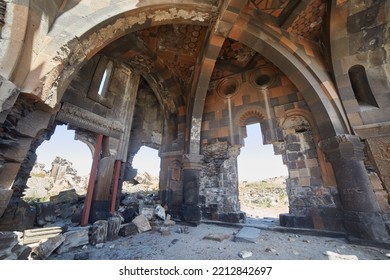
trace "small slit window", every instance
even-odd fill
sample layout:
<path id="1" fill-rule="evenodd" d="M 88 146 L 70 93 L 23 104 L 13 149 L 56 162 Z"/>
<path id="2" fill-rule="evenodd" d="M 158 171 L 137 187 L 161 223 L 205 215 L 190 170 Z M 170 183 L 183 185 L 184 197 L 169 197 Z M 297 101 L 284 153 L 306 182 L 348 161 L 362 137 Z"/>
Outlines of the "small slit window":
<path id="1" fill-rule="evenodd" d="M 107 63 L 105 70 L 103 73 L 102 77 L 98 90 L 98 95 L 102 97 L 106 97 L 109 85 L 112 72 L 113 68 L 113 64 L 111 61 Z"/>
<path id="2" fill-rule="evenodd" d="M 368 80 L 365 68 L 361 65 L 355 65 L 350 68 L 348 72 L 351 84 L 355 97 L 358 102 L 360 106 L 364 106 L 375 107 L 379 108 L 378 104 L 372 91 Z"/>

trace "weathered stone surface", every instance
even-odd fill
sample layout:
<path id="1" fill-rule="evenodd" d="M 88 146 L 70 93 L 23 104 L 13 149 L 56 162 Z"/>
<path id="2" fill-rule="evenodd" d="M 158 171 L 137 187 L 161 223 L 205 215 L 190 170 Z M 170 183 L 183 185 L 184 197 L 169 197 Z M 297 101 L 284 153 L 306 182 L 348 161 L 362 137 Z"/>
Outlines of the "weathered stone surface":
<path id="1" fill-rule="evenodd" d="M 119 231 L 119 235 L 123 237 L 124 237 L 137 234 L 138 233 L 138 229 L 136 225 L 133 223 L 125 223 L 127 224 L 122 224 Z"/>
<path id="2" fill-rule="evenodd" d="M 193 223 L 199 223 L 201 219 L 201 215 L 200 208 L 196 205 L 182 205 L 181 209 L 180 210 L 180 216 L 182 221 Z"/>
<path id="3" fill-rule="evenodd" d="M 1 75 L 0 76 L 0 90 L 2 93 L 0 96 L 0 111 L 3 111 L 11 108 L 14 104 L 20 92 L 16 85 Z"/>
<path id="4" fill-rule="evenodd" d="M 18 243 L 17 235 L 15 233 L 11 232 L 0 232 L 0 260 L 5 259 L 17 259 L 17 255 L 13 252 L 13 249 Z"/>
<path id="5" fill-rule="evenodd" d="M 139 203 L 138 199 L 134 196 L 132 195 L 128 195 L 121 201 L 121 205 L 122 204 L 126 206 L 129 206 L 138 205 Z"/>
<path id="6" fill-rule="evenodd" d="M 102 220 L 98 220 L 100 221 L 97 221 L 92 225 L 90 238 L 89 241 L 89 242 L 91 245 L 95 245 L 101 243 L 105 243 L 107 239 L 108 223 L 109 222 Z"/>
<path id="7" fill-rule="evenodd" d="M 154 207 L 151 207 L 146 206 L 142 207 L 142 208 L 140 212 L 141 213 L 139 214 L 144 216 L 149 220 L 153 219 L 154 215 L 154 209 L 155 211 Z"/>
<path id="8" fill-rule="evenodd" d="M 63 204 L 59 204 L 61 205 L 57 205 L 56 210 L 57 216 L 58 216 L 63 219 L 68 219 L 66 218 L 72 217 L 72 216 L 75 212 L 77 208 L 77 206 L 75 205 Z"/>
<path id="9" fill-rule="evenodd" d="M 33 248 L 31 255 L 33 258 L 38 259 L 47 259 L 54 251 L 56 249 L 65 241 L 65 237 L 61 234 L 57 235 L 57 236 L 49 238 L 44 241 L 41 241 L 39 245 L 38 246 Z"/>
<path id="10" fill-rule="evenodd" d="M 0 189 L 0 217 L 1 217 L 6 209 L 9 202 L 12 196 L 13 192 L 12 190 L 8 190 Z"/>
<path id="11" fill-rule="evenodd" d="M 224 240 L 228 239 L 232 236 L 228 234 L 214 233 L 213 233 L 208 235 L 204 237 L 203 238 L 203 239 L 216 241 L 221 242 Z"/>
<path id="12" fill-rule="evenodd" d="M 9 204 L 3 215 L 0 219 L 0 231 L 24 231 L 25 229 L 34 228 L 34 222 L 36 214 L 36 209 L 28 204 L 22 200 L 18 200 L 13 201 L 13 199 Z"/>
<path id="13" fill-rule="evenodd" d="M 117 211 L 121 214 L 124 219 L 124 223 L 129 223 L 135 218 L 136 214 L 136 210 L 131 206 L 123 206 Z"/>
<path id="14" fill-rule="evenodd" d="M 72 204 L 77 203 L 78 199 L 78 196 L 75 189 L 71 189 L 69 190 L 61 191 L 58 195 L 52 196 L 50 198 L 50 202 L 57 204 L 61 203 Z"/>
<path id="15" fill-rule="evenodd" d="M 132 223 L 133 223 L 137 226 L 138 230 L 139 233 L 144 232 L 151 230 L 151 226 L 147 218 L 148 217 L 142 216 L 144 215 L 140 215 L 133 219 Z"/>
<path id="16" fill-rule="evenodd" d="M 108 220 L 108 225 L 107 240 L 111 241 L 112 240 L 116 239 L 120 230 L 121 222 L 121 218 L 119 217 L 109 217 Z"/>
<path id="17" fill-rule="evenodd" d="M 35 229 L 25 230 L 23 234 L 23 243 L 24 245 L 36 243 L 42 240 L 48 239 L 49 238 L 54 237 L 64 232 L 64 228 L 56 226 L 56 227 L 37 228 Z"/>
<path id="18" fill-rule="evenodd" d="M 79 247 L 89 243 L 89 227 L 79 227 L 81 228 L 76 230 L 65 232 L 63 235 L 65 238 L 64 242 L 61 245 L 57 250 L 57 253 L 61 254 L 69 251 L 73 248 Z"/>
<path id="19" fill-rule="evenodd" d="M 260 230 L 256 228 L 248 227 L 243 227 L 236 235 L 234 239 L 234 241 L 238 242 L 257 243 L 259 239 L 260 235 Z"/>
<path id="20" fill-rule="evenodd" d="M 343 255 L 330 251 L 328 251 L 324 254 L 329 257 L 327 258 L 330 260 L 358 260 L 358 257 L 354 255 Z"/>
<path id="21" fill-rule="evenodd" d="M 37 206 L 37 212 L 36 223 L 41 226 L 42 226 L 48 223 L 54 223 L 56 220 L 56 216 L 57 216 L 55 207 L 52 203 L 48 203 L 44 202 L 46 203 L 38 203 Z"/>
<path id="22" fill-rule="evenodd" d="M 28 260 L 28 258 L 30 255 L 32 251 L 32 249 L 31 247 L 18 244 L 12 249 L 12 252 L 17 255 L 17 260 Z"/>

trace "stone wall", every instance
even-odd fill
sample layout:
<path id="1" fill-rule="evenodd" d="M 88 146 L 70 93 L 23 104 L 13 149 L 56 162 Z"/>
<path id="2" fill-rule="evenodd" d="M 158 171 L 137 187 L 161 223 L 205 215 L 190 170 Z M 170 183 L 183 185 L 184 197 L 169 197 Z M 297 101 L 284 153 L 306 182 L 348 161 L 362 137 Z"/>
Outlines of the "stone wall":
<path id="1" fill-rule="evenodd" d="M 200 188 L 199 192 L 201 209 L 203 217 L 207 219 L 228 221 L 233 222 L 238 222 L 245 217 L 242 212 L 240 214 L 240 206 L 238 184 L 237 158 L 240 151 L 240 146 L 231 146 L 226 142 L 220 142 L 202 146 L 202 151 L 204 156 L 203 167 L 200 173 Z"/>
<path id="2" fill-rule="evenodd" d="M 239 212 L 238 185 L 236 162 L 239 152 L 240 146 L 244 144 L 246 133 L 246 124 L 260 123 L 264 144 L 273 144 L 275 153 L 283 155 L 283 161 L 289 169 L 289 177 L 287 181 L 287 189 L 289 196 L 290 215 L 304 217 L 308 220 L 311 227 L 324 227 L 324 223 L 321 219 L 314 217 L 313 209 L 323 208 L 331 210 L 333 216 L 336 208 L 335 201 L 337 197 L 337 191 L 334 184 L 330 186 L 325 184 L 322 176 L 334 177 L 326 169 L 327 162 L 319 157 L 317 143 L 319 136 L 316 130 L 312 129 L 307 117 L 312 121 L 310 110 L 295 87 L 287 77 L 268 65 L 250 70 L 243 74 L 215 81 L 207 96 L 202 125 L 202 152 L 204 160 L 200 183 L 200 194 L 203 213 L 205 217 L 219 219 L 228 213 Z M 329 216 L 328 212 L 320 215 Z"/>

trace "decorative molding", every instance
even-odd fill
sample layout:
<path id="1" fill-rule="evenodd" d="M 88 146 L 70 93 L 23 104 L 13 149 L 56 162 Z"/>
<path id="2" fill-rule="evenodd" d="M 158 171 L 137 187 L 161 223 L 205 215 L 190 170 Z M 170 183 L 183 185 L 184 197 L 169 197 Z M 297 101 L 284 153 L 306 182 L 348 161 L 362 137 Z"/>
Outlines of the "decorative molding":
<path id="1" fill-rule="evenodd" d="M 62 122 L 67 123 L 73 126 L 97 133 L 112 137 L 119 139 L 124 131 L 124 125 L 118 121 L 110 121 L 105 118 L 86 110 L 79 107 L 70 103 L 65 102 L 62 106 L 61 109 L 57 115 L 56 120 Z"/>
<path id="2" fill-rule="evenodd" d="M 229 78 L 224 78 L 218 82 L 216 87 L 216 91 L 219 97 L 226 99 L 231 98 L 238 93 L 241 86 L 241 83 L 237 78 L 233 77 L 227 77 Z"/>
<path id="3" fill-rule="evenodd" d="M 274 85 L 277 80 L 278 74 L 273 68 L 269 67 L 263 67 L 252 70 L 248 74 L 248 78 L 249 82 L 253 87 L 263 89 L 270 88 Z"/>

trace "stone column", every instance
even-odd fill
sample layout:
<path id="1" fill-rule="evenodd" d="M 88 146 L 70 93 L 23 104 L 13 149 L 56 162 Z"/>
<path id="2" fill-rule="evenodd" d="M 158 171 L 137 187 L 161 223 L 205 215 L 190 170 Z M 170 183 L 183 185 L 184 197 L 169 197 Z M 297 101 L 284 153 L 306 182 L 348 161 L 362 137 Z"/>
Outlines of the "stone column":
<path id="1" fill-rule="evenodd" d="M 89 220 L 92 223 L 98 220 L 106 220 L 110 216 L 111 196 L 111 186 L 113 178 L 114 172 L 114 166 L 116 158 L 116 148 L 117 150 L 119 140 L 111 137 L 105 136 L 103 140 L 102 154 L 98 165 L 96 177 L 95 186 L 93 194 Z"/>
<path id="2" fill-rule="evenodd" d="M 182 220 L 188 222 L 195 223 L 199 223 L 201 219 L 201 214 L 199 204 L 199 184 L 200 172 L 202 168 L 203 156 L 196 154 L 184 154 L 183 157 L 183 204 L 181 208 L 180 215 Z"/>
<path id="3" fill-rule="evenodd" d="M 344 217 L 344 226 L 348 234 L 355 237 L 377 241 L 381 242 L 389 240 L 389 233 L 387 230 L 381 214 L 379 205 L 377 201 L 366 169 L 363 160 L 364 158 L 363 145 L 359 137 L 352 135 L 339 135 L 320 142 L 320 146 L 333 166 Z"/>

